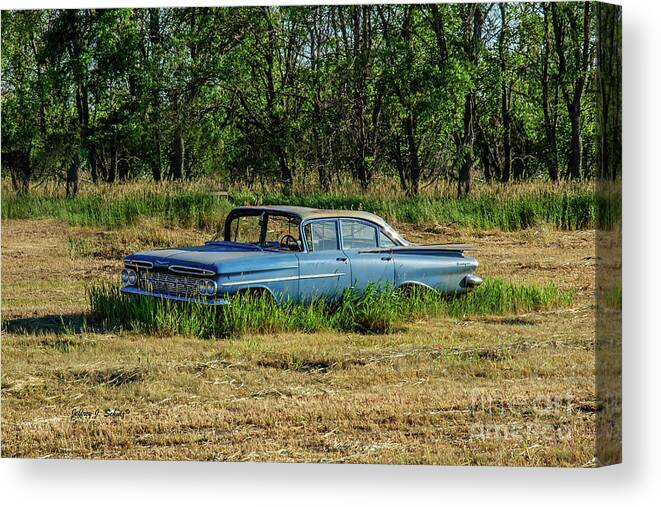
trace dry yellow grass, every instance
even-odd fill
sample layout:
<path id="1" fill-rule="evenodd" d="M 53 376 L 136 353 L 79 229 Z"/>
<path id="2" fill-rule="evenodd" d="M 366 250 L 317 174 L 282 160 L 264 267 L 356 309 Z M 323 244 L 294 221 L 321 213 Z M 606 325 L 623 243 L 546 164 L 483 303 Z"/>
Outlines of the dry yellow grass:
<path id="1" fill-rule="evenodd" d="M 252 186 L 239 182 L 229 183 L 226 178 L 206 177 L 193 180 L 169 181 L 155 182 L 150 179 L 134 180 L 111 184 L 101 182 L 94 184 L 89 181 L 80 181 L 79 196 L 93 195 L 102 198 L 116 199 L 126 194 L 148 191 L 174 192 L 185 191 L 217 192 L 221 191 L 254 193 L 258 195 L 280 190 L 270 181 L 258 181 Z M 493 182 L 488 183 L 476 178 L 471 192 L 471 196 L 496 195 L 503 197 L 512 197 L 550 192 L 574 191 L 581 190 L 593 191 L 597 185 L 594 180 L 552 182 L 544 180 L 517 181 L 516 184 Z M 357 181 L 351 178 L 331 181 L 329 192 L 344 195 L 361 195 L 385 198 L 401 198 L 403 194 L 398 177 L 376 174 L 367 191 L 363 191 Z M 438 179 L 422 186 L 420 190 L 420 197 L 447 197 L 453 199 L 457 196 L 457 183 L 444 179 Z M 313 192 L 325 193 L 314 178 L 310 178 L 309 172 L 303 171 L 295 176 L 292 187 L 293 193 L 306 194 Z M 29 194 L 46 197 L 64 197 L 66 192 L 64 182 L 46 181 L 32 187 Z M 3 179 L 1 183 L 2 193 L 9 196 L 14 192 L 8 179 Z M 600 190 L 611 189 L 611 183 L 599 182 Z M 620 187 L 619 182 L 612 187 L 618 192 Z"/>
<path id="2" fill-rule="evenodd" d="M 146 224 L 115 232 L 70 228 L 54 221 L 3 221 L 2 242 L 2 456 L 334 462 L 582 466 L 592 464 L 595 449 L 594 274 L 594 232 L 566 232 L 543 229 L 515 233 L 483 232 L 472 235 L 453 229 L 423 231 L 401 226 L 410 239 L 425 241 L 470 241 L 479 245 L 480 274 L 529 283 L 551 281 L 578 294 L 573 308 L 524 315 L 474 317 L 464 320 L 445 318 L 411 322 L 398 332 L 385 336 L 338 333 L 258 335 L 237 339 L 209 341 L 179 336 L 144 336 L 133 333 L 94 332 L 79 328 L 86 306 L 84 285 L 117 274 L 123 253 L 154 244 L 202 241 L 202 233 Z"/>

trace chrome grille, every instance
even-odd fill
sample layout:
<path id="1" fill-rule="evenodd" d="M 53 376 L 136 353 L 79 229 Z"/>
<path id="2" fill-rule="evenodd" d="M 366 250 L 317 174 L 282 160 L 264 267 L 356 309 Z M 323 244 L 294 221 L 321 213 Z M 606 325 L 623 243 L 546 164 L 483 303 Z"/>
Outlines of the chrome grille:
<path id="1" fill-rule="evenodd" d="M 149 292 L 173 295 L 196 296 L 198 293 L 197 283 L 201 279 L 197 277 L 183 276 L 157 272 L 143 272 L 139 274 L 138 287 Z"/>

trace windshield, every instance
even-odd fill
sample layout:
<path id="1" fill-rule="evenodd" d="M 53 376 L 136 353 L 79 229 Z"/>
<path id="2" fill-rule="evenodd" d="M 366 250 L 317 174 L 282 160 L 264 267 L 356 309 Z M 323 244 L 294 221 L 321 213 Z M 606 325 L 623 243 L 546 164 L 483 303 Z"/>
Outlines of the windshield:
<path id="1" fill-rule="evenodd" d="M 230 234 L 229 241 L 243 243 L 260 244 L 261 233 L 263 217 L 260 215 L 254 215 L 250 216 L 237 216 L 230 224 Z M 217 237 L 221 236 L 220 232 Z"/>
<path id="2" fill-rule="evenodd" d="M 294 251 L 300 251 L 301 247 L 300 228 L 299 229 L 300 220 L 296 217 L 280 214 L 261 213 L 261 214 L 236 215 L 226 224 L 226 230 L 223 234 L 219 233 L 214 237 L 214 241 L 220 241 L 224 240 L 239 243 L 259 245 L 264 248 L 271 248 Z"/>

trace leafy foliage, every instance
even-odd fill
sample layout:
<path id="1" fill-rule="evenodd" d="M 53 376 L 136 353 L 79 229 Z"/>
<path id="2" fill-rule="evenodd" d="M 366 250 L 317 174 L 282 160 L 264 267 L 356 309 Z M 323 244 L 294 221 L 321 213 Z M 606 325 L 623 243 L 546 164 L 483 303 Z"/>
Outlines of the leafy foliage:
<path id="1" fill-rule="evenodd" d="M 619 82 L 620 10 L 615 6 L 597 8 L 592 4 L 505 4 L 399 5 L 8 11 L 2 11 L 2 163 L 17 192 L 28 192 L 31 181 L 52 178 L 66 180 L 68 194 L 77 194 L 80 175 L 105 182 L 148 176 L 157 181 L 211 175 L 229 182 L 281 184 L 281 192 L 288 195 L 298 174 L 317 181 L 323 192 L 335 181 L 356 180 L 364 192 L 378 175 L 396 176 L 405 195 L 417 195 L 423 185 L 442 179 L 460 182 L 460 191 L 469 192 L 474 173 L 488 181 L 549 177 L 586 178 L 597 174 L 618 176 L 621 87 L 609 84 Z M 594 60 L 608 66 L 603 77 L 593 65 Z M 596 73 L 601 88 L 590 86 Z"/>

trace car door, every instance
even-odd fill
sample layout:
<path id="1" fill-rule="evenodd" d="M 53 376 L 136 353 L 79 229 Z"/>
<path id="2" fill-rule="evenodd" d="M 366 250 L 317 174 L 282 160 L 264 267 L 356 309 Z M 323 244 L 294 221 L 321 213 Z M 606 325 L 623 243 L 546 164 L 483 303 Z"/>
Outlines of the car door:
<path id="1" fill-rule="evenodd" d="M 348 259 L 340 247 L 339 233 L 337 220 L 331 219 L 320 219 L 306 222 L 303 228 L 306 251 L 298 253 L 300 278 L 299 285 L 299 293 L 302 301 L 309 301 L 319 298 L 334 300 L 339 298 L 349 286 L 351 281 L 351 271 Z"/>
<path id="2" fill-rule="evenodd" d="M 358 290 L 362 290 L 372 283 L 377 286 L 394 285 L 395 277 L 394 264 L 392 254 L 387 252 L 368 252 L 378 247 L 378 227 L 365 221 L 356 219 L 340 219 L 342 247 L 343 251 L 350 263 L 352 286 Z"/>

